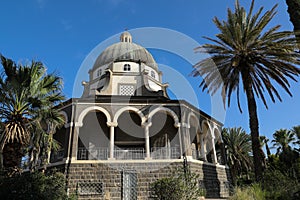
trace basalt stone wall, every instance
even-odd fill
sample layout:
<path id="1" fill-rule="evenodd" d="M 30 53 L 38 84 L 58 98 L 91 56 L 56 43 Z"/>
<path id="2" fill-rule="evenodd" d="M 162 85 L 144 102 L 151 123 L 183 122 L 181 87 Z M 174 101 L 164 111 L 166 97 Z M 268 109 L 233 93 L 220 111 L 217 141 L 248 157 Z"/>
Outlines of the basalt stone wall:
<path id="1" fill-rule="evenodd" d="M 206 189 L 206 197 L 217 198 L 225 198 L 229 197 L 230 190 L 231 186 L 231 179 L 229 169 L 224 166 L 208 164 L 200 164 L 196 162 L 191 162 L 190 164 L 189 162 L 190 168 L 195 173 L 199 174 L 199 186 Z"/>
<path id="2" fill-rule="evenodd" d="M 121 200 L 124 193 L 124 186 L 129 181 L 128 178 L 135 183 L 134 189 L 138 200 L 142 200 L 151 199 L 150 184 L 158 179 L 170 176 L 174 170 L 183 167 L 182 162 L 165 163 L 155 162 L 134 162 L 130 163 L 115 163 L 111 164 L 103 163 L 84 163 L 70 164 L 69 169 L 68 182 L 69 194 L 77 194 L 79 200 L 89 199 L 114 200 Z M 205 188 L 207 197 L 228 197 L 229 193 L 229 178 L 227 169 L 223 166 L 208 165 L 200 163 L 189 162 L 190 169 L 198 174 L 199 174 L 199 186 Z"/>

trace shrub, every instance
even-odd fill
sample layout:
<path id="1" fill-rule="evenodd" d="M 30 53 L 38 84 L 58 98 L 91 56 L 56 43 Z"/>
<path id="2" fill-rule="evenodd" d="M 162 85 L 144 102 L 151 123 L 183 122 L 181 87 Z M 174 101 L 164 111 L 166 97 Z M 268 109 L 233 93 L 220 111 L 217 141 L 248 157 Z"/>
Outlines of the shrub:
<path id="1" fill-rule="evenodd" d="M 258 184 L 254 184 L 243 188 L 239 187 L 235 188 L 234 194 L 231 198 L 230 196 L 230 200 L 265 200 L 266 198 L 266 193 L 262 190 L 260 185 Z"/>
<path id="2" fill-rule="evenodd" d="M 39 200 L 41 199 L 46 200 L 63 200 L 68 199 L 65 189 L 65 179 L 63 173 L 54 172 L 46 175 L 40 172 L 36 172 L 32 173 L 25 173 L 11 177 L 3 176 L 1 177 L 0 186 L 0 193 L 1 199 L 11 199 L 26 200 L 24 199 Z"/>
<path id="3" fill-rule="evenodd" d="M 205 190 L 199 187 L 199 175 L 192 173 L 189 170 L 185 173 L 179 171 L 171 176 L 166 178 L 159 179 L 153 183 L 151 185 L 151 189 L 152 193 L 151 197 L 155 200 L 198 200 L 200 196 L 205 196 Z"/>
<path id="4" fill-rule="evenodd" d="M 274 200 L 283 200 L 281 199 L 288 200 L 292 200 L 297 199 L 300 197 L 296 197 L 300 192 L 300 185 L 298 181 L 293 178 L 289 177 L 288 175 L 283 173 L 279 170 L 267 170 L 264 175 L 264 177 L 263 186 L 266 191 L 266 195 L 267 199 Z"/>

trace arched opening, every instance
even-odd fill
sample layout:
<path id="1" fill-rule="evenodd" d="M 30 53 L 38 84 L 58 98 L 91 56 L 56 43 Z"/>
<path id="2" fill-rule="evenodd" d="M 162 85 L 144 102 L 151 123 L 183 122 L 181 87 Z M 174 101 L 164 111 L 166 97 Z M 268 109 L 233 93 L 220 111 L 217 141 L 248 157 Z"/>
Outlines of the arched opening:
<path id="1" fill-rule="evenodd" d="M 50 157 L 50 163 L 53 163 L 61 161 L 66 157 L 67 153 L 68 139 L 68 135 L 67 133 L 68 129 L 64 126 L 60 127 L 62 128 L 56 129 L 56 131 L 53 135 L 53 141 Z M 65 111 L 60 111 L 60 115 L 64 118 L 64 123 L 67 124 L 68 122 L 68 117 Z"/>
<path id="2" fill-rule="evenodd" d="M 175 121 L 172 116 L 171 116 L 165 111 L 159 111 L 152 116 L 151 121 L 152 124 L 149 130 L 150 143 L 151 151 L 151 157 L 154 159 L 175 159 L 180 158 L 181 154 L 180 153 L 180 145 L 179 138 L 178 129 L 175 125 Z"/>
<path id="3" fill-rule="evenodd" d="M 210 137 L 210 128 L 208 124 L 208 122 L 204 121 L 206 122 L 202 122 L 202 132 L 200 133 L 199 134 L 198 149 L 200 149 L 200 154 L 199 159 L 205 161 L 209 161 L 211 158 L 210 153 L 209 153 L 211 150 L 212 149 L 210 143 L 209 145 Z"/>
<path id="4" fill-rule="evenodd" d="M 84 116 L 82 126 L 79 130 L 78 144 L 78 148 L 77 159 L 80 160 L 103 160 L 108 158 L 109 138 L 109 129 L 107 125 L 107 118 L 105 114 L 99 111 L 90 111 Z"/>
<path id="5" fill-rule="evenodd" d="M 54 145 L 56 150 L 54 150 L 51 152 L 50 163 L 58 162 L 59 161 L 63 160 L 63 159 L 67 153 L 67 148 L 66 148 L 68 145 L 66 141 L 67 133 L 67 129 L 64 127 L 63 127 L 56 131 L 57 132 L 53 135 Z"/>
<path id="6" fill-rule="evenodd" d="M 199 139 L 200 129 L 199 120 L 195 117 L 197 116 L 192 115 L 189 119 L 189 145 L 190 145 L 187 150 L 186 148 L 187 154 L 187 155 L 191 156 L 195 159 L 200 159 L 200 147 L 201 145 Z"/>
<path id="7" fill-rule="evenodd" d="M 135 112 L 130 110 L 127 110 L 123 112 L 122 113 L 117 119 L 118 125 L 115 130 L 115 134 L 114 145 L 115 143 L 114 152 L 114 158 L 117 159 L 144 159 L 145 157 L 145 143 L 144 130 L 141 126 L 142 121 L 139 115 Z"/>
<path id="8" fill-rule="evenodd" d="M 217 158 L 217 162 L 220 164 L 224 165 L 226 161 L 225 160 L 225 152 L 224 145 L 221 134 L 219 129 L 215 128 L 214 130 L 215 144 L 216 154 Z"/>

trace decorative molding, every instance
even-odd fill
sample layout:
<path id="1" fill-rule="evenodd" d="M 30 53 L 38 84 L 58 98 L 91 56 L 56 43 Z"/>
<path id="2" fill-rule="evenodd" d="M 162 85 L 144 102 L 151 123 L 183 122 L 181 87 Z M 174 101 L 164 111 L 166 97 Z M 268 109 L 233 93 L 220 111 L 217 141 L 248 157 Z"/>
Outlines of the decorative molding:
<path id="1" fill-rule="evenodd" d="M 145 122 L 142 124 L 142 128 L 151 127 L 152 126 L 152 122 Z"/>
<path id="2" fill-rule="evenodd" d="M 127 107 L 124 107 L 118 110 L 115 114 L 113 120 L 113 122 L 117 122 L 118 119 L 121 114 L 125 111 L 133 111 L 137 114 L 138 114 L 141 119 L 141 124 L 143 124 L 144 123 L 146 118 L 145 117 L 143 114 L 138 108 L 130 106 L 125 106 Z"/>
<path id="3" fill-rule="evenodd" d="M 107 118 L 107 122 L 110 122 L 111 121 L 111 117 L 109 113 L 105 108 L 98 106 L 92 106 L 87 108 L 82 111 L 81 112 L 78 118 L 78 122 L 77 122 L 80 127 L 83 125 L 83 120 L 86 115 L 91 111 L 99 111 L 103 113 L 106 117 Z M 75 125 L 76 127 L 76 122 Z"/>
<path id="4" fill-rule="evenodd" d="M 118 125 L 118 123 L 116 122 L 107 122 L 107 124 L 106 122 L 107 126 L 112 127 L 117 127 Z"/>

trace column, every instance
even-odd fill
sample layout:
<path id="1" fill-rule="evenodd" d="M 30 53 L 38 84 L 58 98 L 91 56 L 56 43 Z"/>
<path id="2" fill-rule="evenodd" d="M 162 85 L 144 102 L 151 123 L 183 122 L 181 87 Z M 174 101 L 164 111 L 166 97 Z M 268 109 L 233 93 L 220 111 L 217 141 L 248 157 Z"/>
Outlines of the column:
<path id="1" fill-rule="evenodd" d="M 110 128 L 110 141 L 109 150 L 110 154 L 109 152 L 109 157 L 108 159 L 110 160 L 114 160 L 114 135 L 115 127 L 119 126 L 118 125 L 118 123 L 116 122 L 107 122 L 107 124 Z"/>
<path id="2" fill-rule="evenodd" d="M 206 154 L 206 146 L 204 136 L 203 134 L 200 134 L 200 159 L 204 161 L 207 161 Z"/>
<path id="3" fill-rule="evenodd" d="M 213 135 L 211 140 L 212 150 L 212 154 L 213 152 L 212 159 L 214 164 L 218 164 L 217 156 L 216 156 L 215 141 L 214 142 L 215 137 Z"/>
<path id="4" fill-rule="evenodd" d="M 190 139 L 189 128 L 190 128 L 188 124 L 184 123 L 181 124 L 181 129 L 183 134 L 184 152 L 186 155 L 187 156 L 192 156 L 191 148 Z"/>
<path id="5" fill-rule="evenodd" d="M 184 142 L 182 142 L 182 133 L 181 124 L 180 123 L 176 123 L 178 124 L 174 124 L 176 125 L 174 126 L 178 128 L 179 140 L 180 151 L 180 155 L 183 156 L 183 148 L 184 150 L 183 145 Z"/>
<path id="6" fill-rule="evenodd" d="M 79 129 L 82 126 L 79 126 L 76 122 L 73 127 L 72 142 L 70 147 L 71 155 L 70 154 L 71 160 L 77 160 L 78 146 Z"/>
<path id="7" fill-rule="evenodd" d="M 145 158 L 146 160 L 151 159 L 150 148 L 150 142 L 149 133 L 149 129 L 152 125 L 152 124 L 150 121 L 149 123 L 145 123 L 141 126 L 143 126 L 145 130 L 145 142 L 146 154 Z"/>

